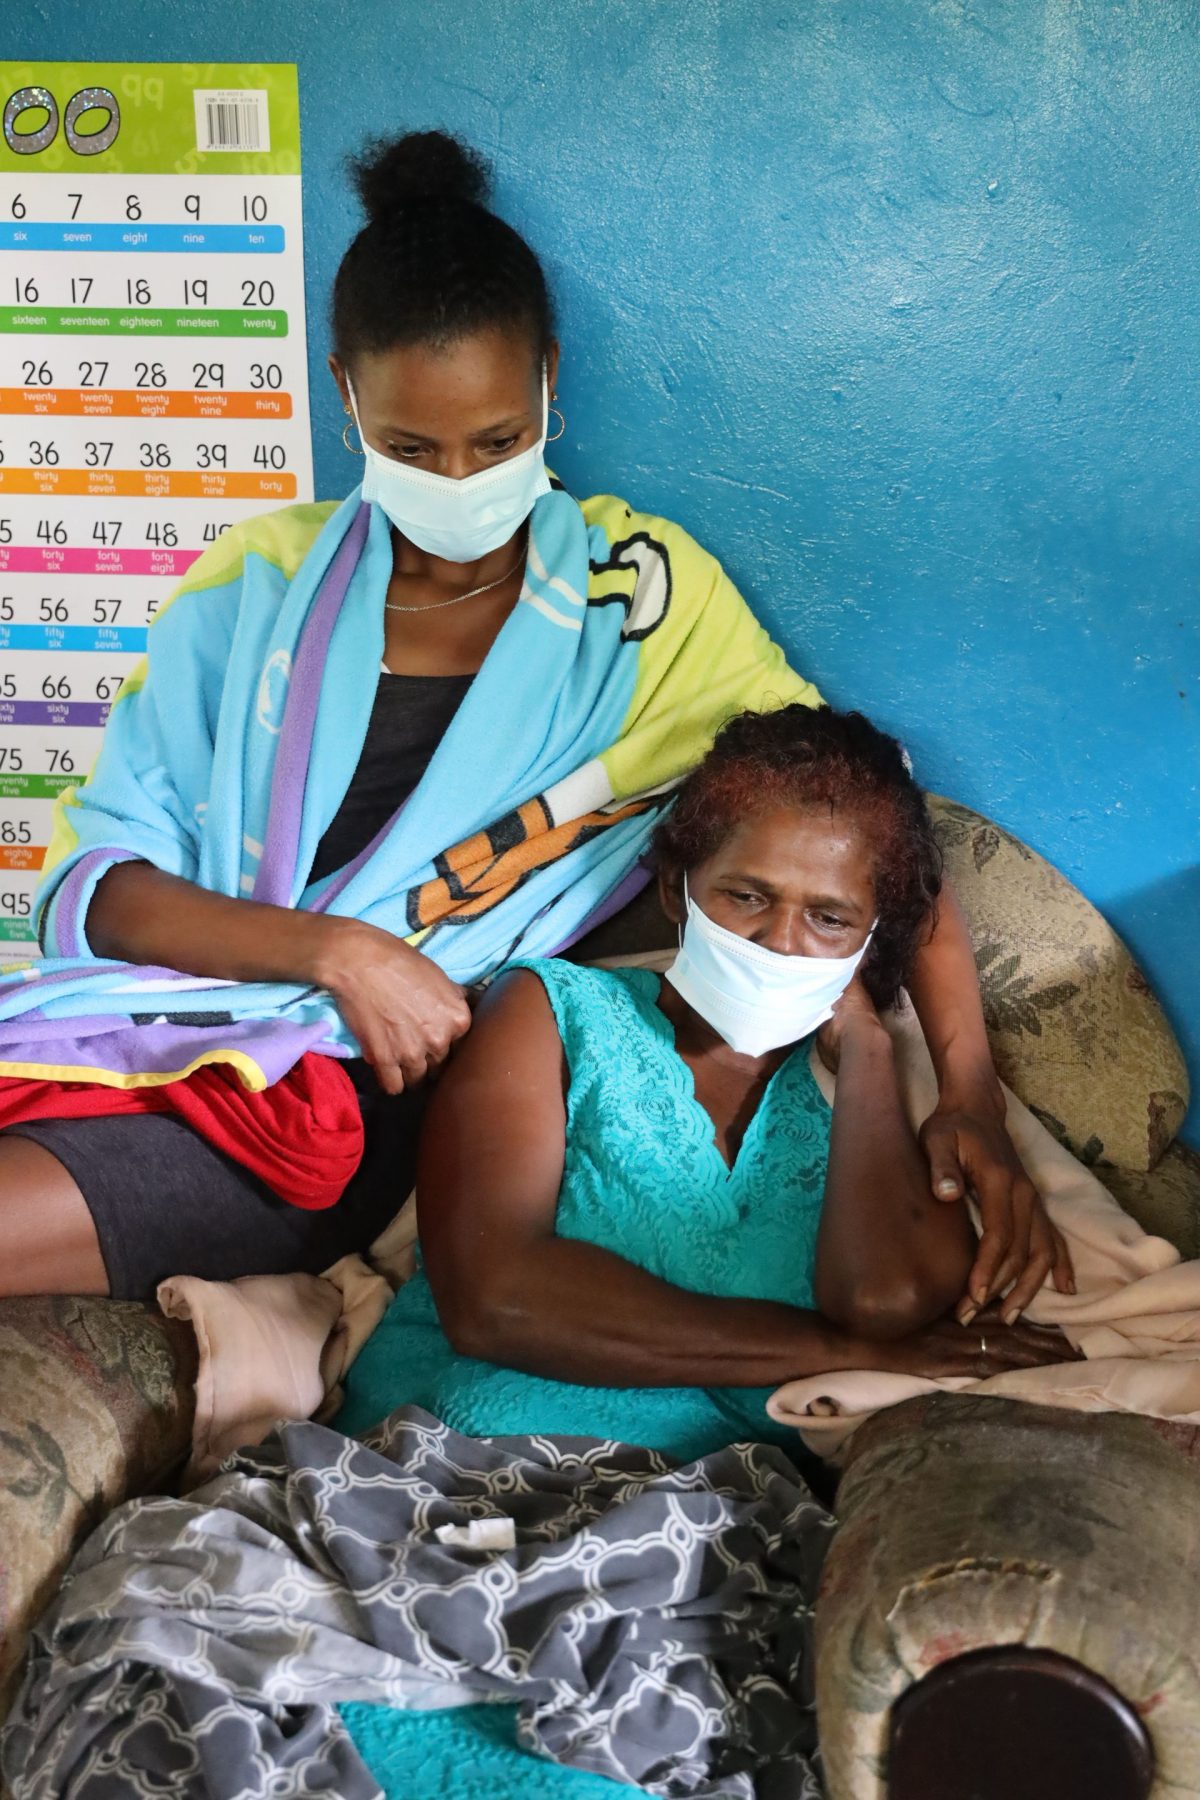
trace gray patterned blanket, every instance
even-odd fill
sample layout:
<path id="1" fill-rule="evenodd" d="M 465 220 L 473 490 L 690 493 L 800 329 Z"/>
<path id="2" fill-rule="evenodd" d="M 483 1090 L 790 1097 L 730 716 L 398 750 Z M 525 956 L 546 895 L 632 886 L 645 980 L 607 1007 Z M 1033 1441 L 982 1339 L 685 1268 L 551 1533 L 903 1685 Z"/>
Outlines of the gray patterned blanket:
<path id="1" fill-rule="evenodd" d="M 123 1505 L 86 1542 L 34 1636 L 24 1683 L 0 1740 L 0 1766 L 16 1800 L 129 1800 L 169 1793 L 179 1800 L 298 1794 L 374 1800 L 380 1791 L 346 1733 L 336 1703 L 364 1699 L 411 1710 L 502 1699 L 520 1705 L 520 1740 L 532 1752 L 664 1795 L 747 1800 L 817 1800 L 810 1611 L 832 1523 L 781 1451 L 743 1444 L 681 1468 L 646 1450 L 581 1438 L 463 1438 L 418 1409 L 404 1408 L 360 1442 L 310 1422 L 284 1425 L 266 1445 L 230 1460 L 215 1479 L 187 1499 L 149 1498 Z M 465 1541 L 471 1521 L 502 1519 L 513 1549 L 478 1548 Z M 461 1541 L 438 1541 L 447 1525 Z"/>

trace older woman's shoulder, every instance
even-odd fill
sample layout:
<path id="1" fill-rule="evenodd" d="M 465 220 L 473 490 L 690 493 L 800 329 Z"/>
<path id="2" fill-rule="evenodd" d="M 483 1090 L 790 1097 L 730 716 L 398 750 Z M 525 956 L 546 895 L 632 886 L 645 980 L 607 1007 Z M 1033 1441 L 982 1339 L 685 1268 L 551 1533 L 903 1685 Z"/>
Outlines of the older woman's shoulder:
<path id="1" fill-rule="evenodd" d="M 521 989 L 525 1004 L 529 1004 L 531 993 L 548 1003 L 564 1041 L 576 1040 L 595 1029 L 610 1030 L 614 1016 L 639 1011 L 647 998 L 657 992 L 659 982 L 656 974 L 641 968 L 604 968 L 571 962 L 559 957 L 521 959 L 507 965 L 497 980 Z"/>

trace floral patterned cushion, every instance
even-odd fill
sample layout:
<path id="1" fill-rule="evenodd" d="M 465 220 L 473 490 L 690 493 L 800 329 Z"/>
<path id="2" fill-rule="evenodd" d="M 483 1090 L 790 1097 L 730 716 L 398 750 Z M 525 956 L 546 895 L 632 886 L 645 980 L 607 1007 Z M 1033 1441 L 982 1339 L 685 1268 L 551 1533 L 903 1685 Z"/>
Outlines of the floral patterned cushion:
<path id="1" fill-rule="evenodd" d="M 72 1549 L 119 1499 L 163 1483 L 189 1446 L 195 1351 L 191 1329 L 144 1306 L 99 1300 L 60 1297 L 0 1301 L 0 1719 L 30 1623 L 43 1608 Z"/>
<path id="2" fill-rule="evenodd" d="M 1147 1232 L 1165 1238 L 1177 1248 L 1185 1259 L 1200 1258 L 1200 1153 L 1176 1141 L 1150 1172 L 1128 1170 L 1097 1164 L 1093 1170 L 1115 1199 Z"/>
<path id="3" fill-rule="evenodd" d="M 1125 946 L 1095 908 L 1055 869 L 1014 837 L 964 806 L 931 796 L 931 807 L 949 878 L 968 918 L 974 943 L 992 1049 L 1001 1076 L 1053 1134 L 1102 1177 L 1108 1165 L 1137 1172 L 1151 1170 L 1172 1141 L 1188 1107 L 1188 1084 L 1182 1053 L 1158 1003 Z"/>

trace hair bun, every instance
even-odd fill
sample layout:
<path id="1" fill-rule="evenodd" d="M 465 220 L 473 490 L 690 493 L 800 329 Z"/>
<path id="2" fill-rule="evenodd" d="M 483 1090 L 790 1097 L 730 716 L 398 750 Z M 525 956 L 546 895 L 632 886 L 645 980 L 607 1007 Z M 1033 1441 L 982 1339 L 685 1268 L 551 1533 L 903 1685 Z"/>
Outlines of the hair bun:
<path id="1" fill-rule="evenodd" d="M 381 222 L 408 205 L 425 202 L 485 204 L 490 186 L 490 170 L 482 156 L 459 139 L 444 131 L 412 132 L 393 139 L 377 139 L 368 143 L 360 156 L 350 161 L 353 181 L 371 224 Z"/>

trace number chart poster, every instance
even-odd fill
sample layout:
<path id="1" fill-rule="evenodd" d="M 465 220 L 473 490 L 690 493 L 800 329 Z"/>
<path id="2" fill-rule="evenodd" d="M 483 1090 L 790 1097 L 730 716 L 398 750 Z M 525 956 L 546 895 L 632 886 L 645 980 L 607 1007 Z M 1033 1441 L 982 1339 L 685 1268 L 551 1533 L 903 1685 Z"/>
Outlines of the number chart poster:
<path id="1" fill-rule="evenodd" d="M 233 522 L 312 495 L 302 253 L 298 91 L 294 65 L 0 64 L 0 884 L 0 963 L 33 954 L 31 904 L 58 792 L 86 776 L 119 682 L 144 653 L 148 622 L 197 555 Z"/>

